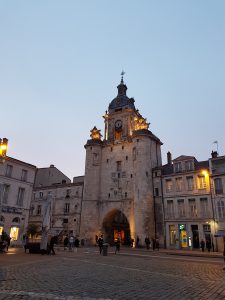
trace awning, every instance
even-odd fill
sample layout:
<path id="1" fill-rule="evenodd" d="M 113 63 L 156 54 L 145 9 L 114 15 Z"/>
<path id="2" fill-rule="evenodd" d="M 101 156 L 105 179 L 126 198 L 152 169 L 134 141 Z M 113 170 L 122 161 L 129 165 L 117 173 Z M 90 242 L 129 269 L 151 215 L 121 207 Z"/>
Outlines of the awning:
<path id="1" fill-rule="evenodd" d="M 215 235 L 215 237 L 225 237 L 225 229 L 221 230 L 218 230 Z"/>

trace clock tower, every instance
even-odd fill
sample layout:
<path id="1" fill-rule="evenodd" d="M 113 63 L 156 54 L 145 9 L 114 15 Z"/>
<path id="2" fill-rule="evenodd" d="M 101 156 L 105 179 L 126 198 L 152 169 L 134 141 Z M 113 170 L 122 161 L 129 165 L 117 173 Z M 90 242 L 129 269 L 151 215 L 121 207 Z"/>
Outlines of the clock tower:
<path id="1" fill-rule="evenodd" d="M 127 86 L 125 85 L 122 77 L 119 85 L 117 86 L 118 92 L 117 96 L 110 102 L 108 109 L 103 117 L 105 125 L 104 132 L 104 138 L 102 139 L 100 131 L 95 126 L 91 131 L 91 139 L 88 140 L 85 146 L 86 152 L 86 158 L 83 201 L 81 228 L 81 238 L 83 238 L 88 242 L 94 244 L 96 235 L 103 234 L 106 241 L 112 244 L 115 238 L 120 238 L 123 244 L 129 244 L 139 236 L 140 243 L 144 243 L 145 236 L 156 237 L 156 219 L 152 181 L 152 169 L 161 166 L 161 142 L 149 129 L 149 124 L 136 108 L 134 99 L 127 96 Z M 162 232 L 157 232 L 157 236 L 163 241 Z"/>

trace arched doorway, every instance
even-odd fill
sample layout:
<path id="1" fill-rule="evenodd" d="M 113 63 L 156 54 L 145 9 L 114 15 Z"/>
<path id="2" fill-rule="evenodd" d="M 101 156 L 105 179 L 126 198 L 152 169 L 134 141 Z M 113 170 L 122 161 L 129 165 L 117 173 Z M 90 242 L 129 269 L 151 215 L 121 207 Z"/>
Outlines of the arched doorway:
<path id="1" fill-rule="evenodd" d="M 129 223 L 125 215 L 119 210 L 114 210 L 109 213 L 106 216 L 103 221 L 104 238 L 109 244 L 113 245 L 116 238 L 120 238 L 122 244 L 126 245 L 130 245 L 130 228 Z"/>

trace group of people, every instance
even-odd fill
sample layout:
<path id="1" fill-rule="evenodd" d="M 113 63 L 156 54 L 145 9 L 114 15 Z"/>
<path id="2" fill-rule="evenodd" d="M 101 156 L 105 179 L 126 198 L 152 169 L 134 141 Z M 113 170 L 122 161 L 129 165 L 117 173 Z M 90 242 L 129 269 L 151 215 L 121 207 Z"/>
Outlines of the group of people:
<path id="1" fill-rule="evenodd" d="M 155 251 L 156 249 L 159 250 L 159 240 L 156 238 L 151 238 L 151 240 L 148 236 L 145 238 L 145 242 L 146 248 L 148 251 L 151 247 L 152 245 L 152 250 Z"/>
<path id="2" fill-rule="evenodd" d="M 210 239 L 206 239 L 206 241 L 205 241 L 202 239 L 200 243 L 200 247 L 202 250 L 203 253 L 205 251 L 205 247 L 208 251 L 209 252 L 210 252 L 212 248 L 214 252 L 214 246 Z"/>
<path id="3" fill-rule="evenodd" d="M 11 239 L 9 235 L 4 231 L 2 231 L 2 233 L 0 241 L 0 252 L 8 251 L 8 247 L 9 249 Z"/>
<path id="4" fill-rule="evenodd" d="M 77 249 L 80 245 L 80 241 L 79 241 L 78 237 L 76 237 L 72 234 L 68 235 L 70 236 L 66 235 L 66 237 L 65 237 L 63 242 L 64 244 L 64 250 L 69 249 L 71 251 L 75 251 L 73 250 L 77 251 Z"/>

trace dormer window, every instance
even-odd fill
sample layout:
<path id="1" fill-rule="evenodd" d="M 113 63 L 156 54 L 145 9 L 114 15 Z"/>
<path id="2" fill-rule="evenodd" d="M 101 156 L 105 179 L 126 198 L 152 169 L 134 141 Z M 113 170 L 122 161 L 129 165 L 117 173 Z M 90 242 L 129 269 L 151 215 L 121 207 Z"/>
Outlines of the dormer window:
<path id="1" fill-rule="evenodd" d="M 185 169 L 186 171 L 190 171 L 193 170 L 193 161 L 191 160 L 187 161 L 185 161 Z"/>
<path id="2" fill-rule="evenodd" d="M 182 170 L 182 163 L 180 162 L 178 162 L 174 164 L 174 171 L 177 172 L 181 172 Z"/>

